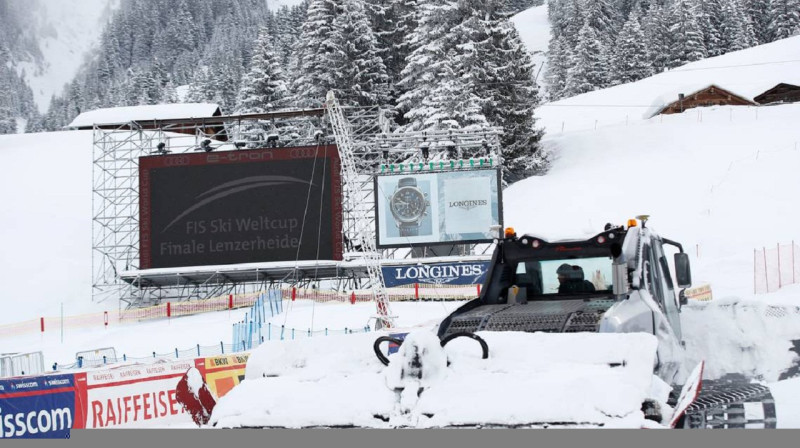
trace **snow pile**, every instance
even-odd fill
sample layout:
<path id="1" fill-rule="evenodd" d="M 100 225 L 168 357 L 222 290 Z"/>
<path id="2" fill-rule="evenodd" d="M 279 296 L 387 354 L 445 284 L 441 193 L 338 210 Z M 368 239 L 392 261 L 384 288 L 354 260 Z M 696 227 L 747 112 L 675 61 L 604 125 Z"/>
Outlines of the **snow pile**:
<path id="1" fill-rule="evenodd" d="M 187 371 L 186 375 L 187 379 L 187 385 L 189 392 L 196 396 L 199 396 L 200 391 L 203 387 L 204 384 L 203 379 L 199 371 L 195 368 L 192 368 Z"/>
<path id="2" fill-rule="evenodd" d="M 372 344 L 377 335 L 371 334 L 359 334 L 280 342 L 267 342 L 252 352 L 248 361 L 245 380 L 219 400 L 209 423 L 218 427 L 269 426 L 297 427 L 350 425 L 363 426 L 375 426 L 373 415 L 387 412 L 393 407 L 394 395 L 385 385 L 384 378 L 379 374 L 383 367 L 373 353 Z"/>
<path id="3" fill-rule="evenodd" d="M 245 381 L 219 401 L 209 424 L 219 427 L 264 426 L 298 427 L 353 425 L 371 427 L 436 427 L 460 425 L 538 425 L 550 423 L 636 427 L 645 425 L 641 404 L 646 397 L 666 401 L 664 384 L 652 375 L 656 344 L 655 336 L 643 334 L 562 334 L 502 332 L 478 332 L 489 344 L 489 359 L 483 361 L 479 345 L 467 338 L 454 340 L 442 351 L 434 334 L 421 329 L 421 334 L 411 333 L 397 354 L 390 356 L 390 365 L 384 368 L 373 353 L 372 344 L 377 336 L 368 334 L 265 344 L 253 352 L 248 362 Z M 414 353 L 419 355 L 420 364 L 412 362 Z M 449 362 L 442 358 L 445 352 Z"/>
<path id="4" fill-rule="evenodd" d="M 800 306 L 779 306 L 751 301 L 743 301 L 735 299 L 724 299 L 706 303 L 697 303 L 684 308 L 681 316 L 686 344 L 688 364 L 693 365 L 705 359 L 705 378 L 718 378 L 726 373 L 735 372 L 773 382 L 778 380 L 782 374 L 798 361 L 798 355 L 790 350 L 793 340 L 800 339 Z"/>

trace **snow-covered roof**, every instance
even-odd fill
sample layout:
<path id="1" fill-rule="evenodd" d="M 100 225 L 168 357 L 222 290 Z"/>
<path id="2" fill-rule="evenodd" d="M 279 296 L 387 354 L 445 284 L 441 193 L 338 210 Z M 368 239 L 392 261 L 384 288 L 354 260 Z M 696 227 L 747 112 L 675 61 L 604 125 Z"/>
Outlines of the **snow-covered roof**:
<path id="1" fill-rule="evenodd" d="M 168 119 L 191 118 L 209 117 L 221 114 L 218 104 L 202 103 L 183 103 L 181 104 L 167 104 L 121 107 L 98 109 L 82 113 L 69 124 L 66 128 L 81 128 L 90 127 L 96 124 L 109 124 L 128 123 L 134 121 L 163 120 Z"/>
<path id="2" fill-rule="evenodd" d="M 703 81 L 672 87 L 662 93 L 654 99 L 651 108 L 644 114 L 648 118 L 657 115 L 674 103 L 678 101 L 680 94 L 684 94 L 687 98 L 696 93 L 707 89 L 713 87 L 724 90 L 739 97 L 752 102 L 755 95 L 751 96 L 747 94 L 741 94 L 738 92 L 718 83 L 710 83 Z"/>

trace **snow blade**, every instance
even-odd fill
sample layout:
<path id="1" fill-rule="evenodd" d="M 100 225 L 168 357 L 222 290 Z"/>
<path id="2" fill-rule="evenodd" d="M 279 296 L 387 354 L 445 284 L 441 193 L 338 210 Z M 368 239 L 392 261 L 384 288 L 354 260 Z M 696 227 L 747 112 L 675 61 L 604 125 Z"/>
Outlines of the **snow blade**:
<path id="1" fill-rule="evenodd" d="M 209 390 L 198 370 L 195 368 L 190 368 L 184 375 L 179 382 L 176 388 L 176 399 L 192 417 L 193 421 L 199 426 L 207 424 L 210 418 L 212 412 L 216 404 L 216 400 Z"/>
<path id="2" fill-rule="evenodd" d="M 669 421 L 669 426 L 674 429 L 678 422 L 685 414 L 688 407 L 696 400 L 700 393 L 702 386 L 702 378 L 704 365 L 704 361 L 701 361 L 695 368 L 689 376 L 681 391 L 679 398 L 675 406 L 673 415 Z"/>

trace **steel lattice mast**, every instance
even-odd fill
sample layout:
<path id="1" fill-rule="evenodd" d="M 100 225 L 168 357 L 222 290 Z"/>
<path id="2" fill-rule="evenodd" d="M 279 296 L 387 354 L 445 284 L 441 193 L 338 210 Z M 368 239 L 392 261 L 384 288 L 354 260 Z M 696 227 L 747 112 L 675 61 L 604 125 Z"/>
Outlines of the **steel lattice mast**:
<path id="1" fill-rule="evenodd" d="M 370 220 L 366 209 L 360 204 L 355 203 L 358 193 L 359 178 L 354 151 L 355 146 L 351 136 L 350 127 L 334 94 L 331 90 L 327 95 L 326 104 L 329 119 L 335 136 L 339 154 L 342 163 L 343 187 L 345 195 L 345 201 L 349 201 L 349 209 L 354 213 L 355 229 L 355 236 L 359 239 L 363 249 L 363 254 L 366 265 L 378 316 L 377 328 L 394 328 L 394 318 L 391 314 L 388 297 L 380 264 L 380 256 L 376 249 L 374 235 L 370 226 Z"/>

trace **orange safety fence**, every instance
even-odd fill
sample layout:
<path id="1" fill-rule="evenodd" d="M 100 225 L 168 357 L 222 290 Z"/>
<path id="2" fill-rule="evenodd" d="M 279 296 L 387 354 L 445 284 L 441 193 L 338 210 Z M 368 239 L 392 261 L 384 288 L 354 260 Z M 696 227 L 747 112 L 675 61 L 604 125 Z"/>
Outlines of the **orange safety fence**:
<path id="1" fill-rule="evenodd" d="M 390 301 L 437 300 L 466 300 L 476 298 L 480 293 L 480 285 L 425 285 L 415 284 L 401 287 L 387 288 L 387 293 Z M 282 289 L 282 298 L 288 300 L 313 300 L 317 302 L 367 302 L 373 300 L 373 294 L 371 290 L 359 290 L 347 292 L 311 289 L 306 288 L 300 289 L 290 289 Z"/>
<path id="2" fill-rule="evenodd" d="M 201 300 L 177 302 L 170 302 L 143 308 L 128 309 L 61 317 L 44 317 L 10 324 L 0 325 L 0 337 L 6 337 L 41 332 L 59 331 L 64 329 L 101 328 L 122 323 L 131 323 L 141 321 L 193 315 L 209 312 L 251 307 L 263 292 L 227 295 Z M 417 284 L 400 287 L 386 288 L 390 301 L 401 301 L 468 300 L 479 296 L 480 285 L 459 286 L 455 285 L 427 285 Z M 372 290 L 358 290 L 346 292 L 308 288 L 286 288 L 281 291 L 282 300 L 313 300 L 319 303 L 333 302 L 346 303 L 360 303 L 373 301 Z"/>
<path id="3" fill-rule="evenodd" d="M 765 247 L 761 249 L 754 249 L 753 270 L 754 294 L 762 294 L 775 292 L 784 286 L 800 283 L 800 247 L 794 241 L 789 244 L 777 244 L 771 247 Z"/>

